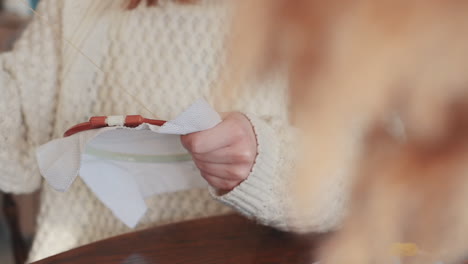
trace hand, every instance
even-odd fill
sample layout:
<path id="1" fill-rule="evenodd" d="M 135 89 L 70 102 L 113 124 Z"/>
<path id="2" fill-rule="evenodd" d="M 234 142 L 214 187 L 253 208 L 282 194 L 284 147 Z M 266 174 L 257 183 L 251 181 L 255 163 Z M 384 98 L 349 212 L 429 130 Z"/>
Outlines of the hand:
<path id="1" fill-rule="evenodd" d="M 247 117 L 240 113 L 233 112 L 226 115 L 223 121 L 215 127 L 208 130 L 203 131 L 181 136 L 181 140 L 183 145 L 191 154 L 196 165 L 201 172 L 201 174 L 208 183 L 222 193 L 226 193 L 237 186 L 248 177 L 253 166 L 257 153 L 257 143 L 253 128 Z"/>

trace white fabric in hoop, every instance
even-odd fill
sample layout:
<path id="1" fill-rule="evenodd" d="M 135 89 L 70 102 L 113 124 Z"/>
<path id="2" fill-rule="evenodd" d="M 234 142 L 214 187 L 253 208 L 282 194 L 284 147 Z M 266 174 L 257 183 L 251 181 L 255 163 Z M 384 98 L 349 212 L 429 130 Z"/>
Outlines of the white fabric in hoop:
<path id="1" fill-rule="evenodd" d="M 217 125 L 222 120 L 217 112 L 212 109 L 206 101 L 198 100 L 179 116 L 160 127 L 147 124 L 143 124 L 135 128 L 128 128 L 120 126 L 109 127 L 81 132 L 66 138 L 57 139 L 39 147 L 36 151 L 40 172 L 47 182 L 56 190 L 66 191 L 79 175 L 95 194 L 114 214 L 118 218 L 130 227 L 135 227 L 147 209 L 144 199 L 150 196 L 162 193 L 207 186 L 187 151 L 181 145 L 179 135 L 187 134 L 208 129 Z"/>

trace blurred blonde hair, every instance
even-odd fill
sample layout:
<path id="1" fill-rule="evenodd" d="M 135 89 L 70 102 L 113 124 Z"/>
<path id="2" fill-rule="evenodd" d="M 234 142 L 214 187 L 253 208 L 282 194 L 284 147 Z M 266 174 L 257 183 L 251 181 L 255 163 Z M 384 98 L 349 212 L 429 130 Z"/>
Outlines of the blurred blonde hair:
<path id="1" fill-rule="evenodd" d="M 464 208 L 468 198 L 468 182 L 466 161 L 468 157 L 468 105 L 467 97 L 468 73 L 468 2 L 453 0 L 332 0 L 328 1 L 308 0 L 237 0 L 237 15 L 233 25 L 230 62 L 239 79 L 261 76 L 274 65 L 287 64 L 290 70 L 290 94 L 294 124 L 305 132 L 302 145 L 305 157 L 298 168 L 297 192 L 298 210 L 306 210 L 314 200 L 315 190 L 338 162 L 346 159 L 347 147 L 354 143 L 358 151 L 353 176 L 353 191 L 348 215 L 341 230 L 330 239 L 322 251 L 322 263 L 384 263 L 392 258 L 390 250 L 393 242 L 414 242 L 425 252 L 423 257 L 405 261 L 427 263 L 428 257 L 454 263 L 466 257 L 468 241 L 468 211 Z M 350 130 L 357 127 L 359 131 L 357 138 Z M 238 89 L 234 83 L 224 89 Z M 393 132 L 393 128 L 400 128 L 399 132 Z"/>

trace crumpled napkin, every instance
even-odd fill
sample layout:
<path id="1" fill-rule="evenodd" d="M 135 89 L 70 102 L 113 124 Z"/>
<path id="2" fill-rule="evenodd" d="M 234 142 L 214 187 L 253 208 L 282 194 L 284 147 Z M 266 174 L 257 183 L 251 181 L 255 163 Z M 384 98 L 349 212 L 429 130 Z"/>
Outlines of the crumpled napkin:
<path id="1" fill-rule="evenodd" d="M 67 191 L 78 175 L 87 184 L 101 202 L 111 210 L 113 214 L 129 227 L 134 228 L 146 212 L 145 198 L 157 194 L 207 186 L 187 151 L 182 146 L 178 135 L 182 135 L 209 129 L 221 122 L 219 114 L 204 100 L 198 100 L 175 119 L 169 121 L 161 127 L 148 124 L 143 124 L 135 128 L 119 127 L 110 127 L 86 131 L 64 138 L 53 140 L 39 147 L 36 151 L 36 155 L 40 172 L 47 182 L 55 189 L 59 191 Z"/>

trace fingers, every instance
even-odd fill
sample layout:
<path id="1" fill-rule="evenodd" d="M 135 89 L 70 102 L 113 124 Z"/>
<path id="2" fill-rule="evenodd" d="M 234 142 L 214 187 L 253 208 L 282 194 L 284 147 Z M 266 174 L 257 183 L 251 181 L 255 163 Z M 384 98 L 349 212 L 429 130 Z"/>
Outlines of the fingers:
<path id="1" fill-rule="evenodd" d="M 193 153 L 193 159 L 199 162 L 215 163 L 222 164 L 248 164 L 252 163 L 255 159 L 256 153 L 251 149 L 235 145 L 237 146 L 230 146 L 206 153 Z"/>
<path id="2" fill-rule="evenodd" d="M 224 190 L 230 190 L 235 187 L 248 178 L 254 164 L 257 153 L 257 144 L 256 137 L 251 124 L 247 117 L 240 113 L 231 113 L 226 116 L 222 122 L 213 128 L 204 131 L 182 136 L 181 141 L 183 145 L 191 154 L 196 165 L 201 172 L 201 174 L 208 182 L 212 186 L 217 189 Z"/>
<path id="3" fill-rule="evenodd" d="M 246 139 L 252 132 L 245 129 L 246 124 L 244 124 L 244 120 L 240 119 L 234 115 L 230 115 L 230 117 L 225 119 L 225 120 L 213 128 L 203 131 L 186 135 L 181 137 L 182 145 L 190 152 L 194 154 L 208 153 L 228 146 L 235 143 Z M 250 123 L 248 125 L 250 129 Z"/>
<path id="4" fill-rule="evenodd" d="M 232 190 L 233 189 L 239 185 L 241 183 L 238 181 L 220 178 L 209 174 L 203 173 L 202 174 L 203 178 L 213 187 L 219 190 L 228 191 Z"/>
<path id="5" fill-rule="evenodd" d="M 234 140 L 231 129 L 233 128 L 229 122 L 222 122 L 215 127 L 204 131 L 191 134 L 182 137 L 182 143 L 190 152 L 195 153 L 206 153 L 225 147 L 229 146 Z"/>
<path id="6" fill-rule="evenodd" d="M 244 180 L 249 174 L 251 169 L 247 166 L 243 165 L 231 165 L 211 163 L 205 163 L 203 162 L 199 163 L 195 162 L 197 166 L 200 170 L 203 176 L 205 174 L 214 176 L 219 178 L 240 181 Z"/>

